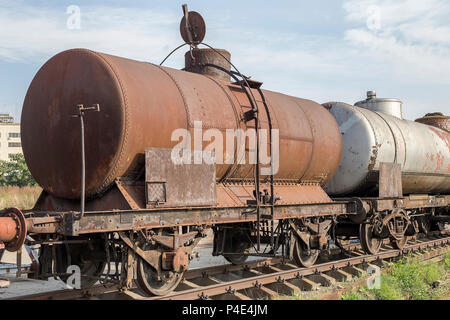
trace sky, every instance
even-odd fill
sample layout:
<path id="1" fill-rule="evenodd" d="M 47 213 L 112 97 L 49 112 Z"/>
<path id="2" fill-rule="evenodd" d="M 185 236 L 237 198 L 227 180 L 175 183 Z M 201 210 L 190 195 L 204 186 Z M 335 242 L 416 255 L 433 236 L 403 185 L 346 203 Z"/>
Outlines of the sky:
<path id="1" fill-rule="evenodd" d="M 207 23 L 205 42 L 214 47 L 229 50 L 232 55 L 232 61 L 242 73 L 264 83 L 263 88 L 280 92 L 322 103 L 330 101 L 343 101 L 351 104 L 364 99 L 368 90 L 376 90 L 379 98 L 400 98 L 403 102 L 403 118 L 413 120 L 431 112 L 450 114 L 450 0 L 380 0 L 262 1 L 246 0 L 208 1 L 204 0 L 162 1 L 147 0 L 143 1 L 21 0 L 0 0 L 0 113 L 9 112 L 19 121 L 23 101 L 28 87 L 39 68 L 50 58 L 61 51 L 72 48 L 87 48 L 106 53 L 159 64 L 168 53 L 182 42 L 179 32 L 179 24 L 182 14 L 181 5 L 187 2 L 189 9 L 201 13 Z M 180 69 L 184 66 L 184 51 L 178 51 L 164 65 Z"/>

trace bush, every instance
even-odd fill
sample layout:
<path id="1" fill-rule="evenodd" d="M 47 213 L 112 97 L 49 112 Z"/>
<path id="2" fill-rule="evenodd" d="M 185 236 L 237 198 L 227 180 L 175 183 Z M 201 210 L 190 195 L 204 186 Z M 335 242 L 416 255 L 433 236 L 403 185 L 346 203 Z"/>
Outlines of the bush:
<path id="1" fill-rule="evenodd" d="M 36 186 L 37 184 L 27 167 L 23 154 L 15 154 L 11 156 L 11 161 L 0 161 L 0 186 L 17 186 L 21 187 L 30 186 Z"/>
<path id="2" fill-rule="evenodd" d="M 41 187 L 33 187 L 27 186 L 25 187 L 9 186 L 7 187 L 0 187 L 0 209 L 5 208 L 16 207 L 20 209 L 29 209 L 33 207 L 42 191 Z"/>
<path id="3" fill-rule="evenodd" d="M 392 270 L 387 274 L 385 273 L 381 274 L 380 284 L 380 288 L 376 289 L 369 289 L 364 287 L 360 287 L 356 290 L 342 296 L 341 298 L 345 300 L 365 300 L 369 299 L 384 300 L 427 300 L 448 297 L 449 288 L 447 284 L 435 285 L 436 281 L 448 279 L 448 271 L 450 271 L 450 252 L 447 252 L 442 262 L 432 263 L 425 262 L 420 258 L 403 259 L 390 264 Z"/>

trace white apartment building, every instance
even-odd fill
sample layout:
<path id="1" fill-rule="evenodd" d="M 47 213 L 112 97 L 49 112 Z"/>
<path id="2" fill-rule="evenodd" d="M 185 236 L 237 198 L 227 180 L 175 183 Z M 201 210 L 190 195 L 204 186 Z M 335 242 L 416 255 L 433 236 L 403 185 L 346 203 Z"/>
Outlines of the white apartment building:
<path id="1" fill-rule="evenodd" d="M 0 160 L 9 160 L 11 155 L 19 153 L 22 153 L 22 149 L 20 133 L 20 123 L 14 123 L 14 119 L 8 114 L 0 114 Z"/>

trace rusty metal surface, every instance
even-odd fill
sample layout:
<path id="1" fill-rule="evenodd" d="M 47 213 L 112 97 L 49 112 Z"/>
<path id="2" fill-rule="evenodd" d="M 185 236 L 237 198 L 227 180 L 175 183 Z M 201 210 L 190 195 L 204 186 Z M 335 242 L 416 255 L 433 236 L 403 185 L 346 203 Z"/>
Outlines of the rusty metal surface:
<path id="1" fill-rule="evenodd" d="M 11 252 L 15 252 L 21 248 L 25 241 L 29 227 L 29 222 L 25 218 L 21 210 L 14 208 L 8 208 L 0 211 L 0 242 L 5 242 L 5 249 Z"/>
<path id="2" fill-rule="evenodd" d="M 205 206 L 215 206 L 217 201 L 216 198 L 216 175 L 214 154 L 211 152 L 203 151 L 198 153 L 202 158 L 208 160 L 199 164 L 194 163 L 195 154 L 191 152 L 190 159 L 190 163 L 174 163 L 171 159 L 173 151 L 169 149 L 147 148 L 146 153 L 146 164 L 147 206 L 152 207 Z"/>
<path id="3" fill-rule="evenodd" d="M 145 194 L 145 187 L 143 183 L 120 181 L 116 181 L 116 185 L 118 189 L 123 197 L 127 202 L 131 209 L 137 210 L 143 208 L 145 208 L 146 204 L 142 196 Z"/>
<path id="4" fill-rule="evenodd" d="M 331 203 L 332 201 L 319 185 L 313 185 L 286 184 L 284 185 L 274 185 L 274 194 L 275 198 L 279 197 L 282 198 L 275 203 L 280 205 L 303 204 L 310 204 Z M 217 203 L 219 207 L 245 206 L 247 202 L 255 199 L 253 195 L 254 186 L 249 184 L 219 184 L 217 187 Z M 270 190 L 270 184 L 260 184 L 260 189 L 262 192 Z"/>
<path id="5" fill-rule="evenodd" d="M 135 177 L 144 165 L 144 154 L 147 147 L 165 148 L 170 149 L 179 142 L 170 140 L 174 129 L 185 128 L 193 134 L 194 121 L 203 121 L 203 129 L 215 128 L 224 133 L 226 129 L 247 129 L 247 125 L 242 121 L 243 113 L 249 103 L 240 86 L 201 75 L 172 69 L 82 49 L 64 51 L 51 59 L 39 70 L 32 82 L 26 96 L 22 113 L 22 140 L 25 159 L 35 179 L 48 193 L 61 198 L 78 199 L 80 192 L 80 169 L 78 157 L 74 156 L 80 151 L 79 123 L 71 117 L 77 104 L 100 104 L 102 111 L 86 117 L 86 193 L 89 198 L 106 190 L 117 177 Z M 269 91 L 264 91 L 273 120 L 273 128 L 280 130 L 280 168 L 275 177 L 275 181 L 310 181 L 324 184 L 333 174 L 338 166 L 341 149 L 341 139 L 336 122 L 326 109 L 314 102 Z M 216 179 L 252 180 L 250 165 L 239 165 L 225 164 L 216 166 Z M 268 127 L 262 111 L 260 124 L 263 129 Z M 204 141 L 203 148 L 210 144 Z"/>
<path id="6" fill-rule="evenodd" d="M 30 226 L 30 232 L 41 233 L 52 233 L 56 232 L 67 235 L 75 235 L 82 233 L 110 232 L 135 229 L 168 227 L 173 226 L 204 225 L 256 221 L 256 212 L 247 206 L 238 206 L 250 198 L 248 189 L 237 187 L 234 197 L 230 196 L 228 190 L 222 191 L 220 184 L 218 195 L 223 195 L 227 191 L 227 199 L 218 198 L 219 203 L 230 205 L 223 207 L 155 208 L 151 209 L 129 210 L 129 206 L 124 200 L 124 209 L 118 210 L 88 211 L 82 220 L 74 224 L 71 218 L 76 212 L 46 211 L 28 212 L 28 219 Z M 276 205 L 274 219 L 297 218 L 340 215 L 345 214 L 356 214 L 357 207 L 352 198 L 341 198 L 336 201 L 328 203 L 310 204 L 294 204 Z M 395 208 L 414 209 L 438 207 L 442 208 L 450 206 L 450 195 L 442 196 L 425 195 L 420 197 L 412 195 L 397 199 L 362 198 L 363 203 L 370 206 L 377 211 L 391 210 Z M 261 205 L 261 215 L 270 214 L 270 206 Z"/>
<path id="7" fill-rule="evenodd" d="M 373 208 L 377 211 L 391 210 L 395 208 L 413 209 L 422 208 L 445 207 L 450 205 L 450 196 L 439 196 L 425 195 L 421 198 L 418 198 L 412 195 L 410 196 L 401 198 L 396 200 L 370 199 L 365 200 L 373 203 Z"/>
<path id="8" fill-rule="evenodd" d="M 175 226 L 204 225 L 257 221 L 256 211 L 245 207 L 211 208 L 191 208 L 163 208 L 134 211 L 108 211 L 86 212 L 85 216 L 76 225 L 76 231 L 62 227 L 61 230 L 67 230 L 66 235 L 73 235 L 90 233 L 120 231 L 134 229 L 146 229 Z M 333 202 L 333 203 L 313 205 L 290 205 L 276 206 L 274 210 L 274 219 L 299 218 L 308 217 L 331 216 L 343 214 L 350 214 L 354 213 L 354 209 L 348 203 L 342 202 Z M 270 205 L 261 206 L 261 215 L 270 215 Z"/>
<path id="9" fill-rule="evenodd" d="M 222 57 L 213 50 L 208 48 L 195 48 L 190 51 L 186 52 L 185 57 L 185 70 L 191 72 L 206 75 L 212 76 L 225 81 L 230 81 L 230 75 L 214 67 L 206 66 L 204 65 L 208 64 L 212 64 L 217 65 L 223 68 L 228 71 L 232 70 L 231 69 L 231 65 Z M 215 49 L 222 55 L 226 57 L 228 61 L 231 61 L 231 55 L 228 51 L 221 49 Z"/>
<path id="10" fill-rule="evenodd" d="M 128 210 L 132 207 L 117 187 L 112 187 L 100 198 L 96 198 L 92 199 L 86 203 L 86 211 L 109 210 Z M 41 195 L 37 201 L 33 210 L 39 212 L 56 212 L 79 211 L 80 204 L 78 200 L 72 200 L 62 199 L 43 191 Z M 139 192 L 140 197 L 134 198 L 135 202 L 141 199 L 140 203 L 144 209 L 145 207 L 145 191 L 143 183 L 141 187 L 136 187 L 137 191 L 132 194 L 136 196 L 136 192 Z M 135 187 L 127 186 L 123 184 L 122 185 L 130 195 L 130 189 Z"/>
<path id="11" fill-rule="evenodd" d="M 382 162 L 384 163 L 380 163 L 379 184 L 379 197 L 384 198 L 401 197 L 403 196 L 401 174 L 401 164 Z"/>
<path id="12" fill-rule="evenodd" d="M 446 116 L 441 113 L 437 112 L 433 113 L 426 114 L 424 117 L 414 120 L 417 122 L 436 127 L 445 131 L 450 132 L 450 116 Z"/>
<path id="13" fill-rule="evenodd" d="M 8 242 L 14 239 L 16 235 L 16 230 L 17 224 L 12 217 L 0 217 L 0 241 L 4 242 Z"/>
<path id="14" fill-rule="evenodd" d="M 203 18 L 198 12 L 192 11 L 188 11 L 188 19 L 190 30 L 190 34 L 193 39 L 189 39 L 188 31 L 186 28 L 186 16 L 183 17 L 180 23 L 180 32 L 183 39 L 186 43 L 198 44 L 202 42 L 206 34 L 206 26 Z"/>

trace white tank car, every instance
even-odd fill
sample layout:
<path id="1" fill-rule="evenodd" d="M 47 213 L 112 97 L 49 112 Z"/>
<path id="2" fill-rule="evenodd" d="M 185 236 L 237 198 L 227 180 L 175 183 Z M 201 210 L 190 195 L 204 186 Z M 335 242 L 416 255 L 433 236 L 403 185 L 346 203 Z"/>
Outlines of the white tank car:
<path id="1" fill-rule="evenodd" d="M 395 99 L 377 99 L 375 91 L 368 91 L 366 100 L 358 102 L 354 106 L 339 102 L 331 102 L 323 104 L 337 120 L 341 132 L 343 150 L 338 170 L 333 177 L 324 188 L 330 195 L 349 196 L 364 196 L 377 195 L 378 189 L 378 175 L 381 162 L 397 163 L 401 165 L 403 190 L 403 194 L 450 194 L 450 132 L 436 127 L 402 119 L 402 101 Z"/>

